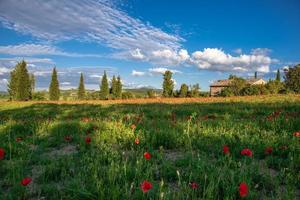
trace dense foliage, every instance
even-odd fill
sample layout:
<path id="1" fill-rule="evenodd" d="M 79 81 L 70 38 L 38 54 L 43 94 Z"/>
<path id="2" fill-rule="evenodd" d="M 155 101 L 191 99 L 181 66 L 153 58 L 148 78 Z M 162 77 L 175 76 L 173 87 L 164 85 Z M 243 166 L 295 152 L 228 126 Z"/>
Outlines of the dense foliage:
<path id="1" fill-rule="evenodd" d="M 84 80 L 82 72 L 80 75 L 80 80 L 78 90 L 78 99 L 81 100 L 85 99 L 86 97 L 86 93 L 85 91 Z"/>
<path id="2" fill-rule="evenodd" d="M 21 62 L 17 63 L 17 64 L 10 74 L 10 78 L 9 82 L 7 86 L 8 88 L 8 92 L 11 100 L 21 100 L 21 101 L 33 99 L 32 98 L 34 90 L 34 85 L 35 81 L 34 79 L 34 75 L 29 73 L 27 69 L 27 64 L 23 59 Z"/>

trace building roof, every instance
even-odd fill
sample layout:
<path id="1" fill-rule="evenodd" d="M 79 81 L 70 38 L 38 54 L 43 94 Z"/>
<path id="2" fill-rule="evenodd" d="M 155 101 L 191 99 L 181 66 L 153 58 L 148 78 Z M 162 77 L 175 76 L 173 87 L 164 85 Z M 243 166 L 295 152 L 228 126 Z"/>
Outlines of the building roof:
<path id="1" fill-rule="evenodd" d="M 211 84 L 210 87 L 226 87 L 230 85 L 230 82 L 233 80 L 227 79 L 223 80 L 218 80 Z M 260 80 L 262 80 L 261 78 L 257 79 L 253 78 L 249 79 L 246 79 L 246 83 L 251 85 Z"/>

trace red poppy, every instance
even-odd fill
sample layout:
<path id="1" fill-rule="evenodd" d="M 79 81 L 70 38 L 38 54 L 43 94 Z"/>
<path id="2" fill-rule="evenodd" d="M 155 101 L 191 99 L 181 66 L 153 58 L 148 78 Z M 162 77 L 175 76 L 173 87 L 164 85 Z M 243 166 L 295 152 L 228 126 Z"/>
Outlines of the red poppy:
<path id="1" fill-rule="evenodd" d="M 152 184 L 146 180 L 144 180 L 141 184 L 141 188 L 144 193 L 148 192 L 152 187 Z"/>
<path id="2" fill-rule="evenodd" d="M 21 184 L 24 186 L 26 186 L 31 183 L 32 179 L 29 177 L 25 177 L 27 178 L 22 179 Z"/>
<path id="3" fill-rule="evenodd" d="M 22 141 L 22 137 L 17 137 L 16 140 L 16 142 L 18 142 Z"/>
<path id="4" fill-rule="evenodd" d="M 130 127 L 132 128 L 130 129 L 134 129 L 132 130 L 136 129 L 136 125 L 134 124 L 133 123 Z"/>
<path id="5" fill-rule="evenodd" d="M 151 154 L 149 152 L 145 152 L 144 154 L 144 158 L 147 160 L 149 160 L 151 158 Z"/>
<path id="6" fill-rule="evenodd" d="M 295 132 L 292 134 L 296 137 L 300 137 L 300 132 Z"/>
<path id="7" fill-rule="evenodd" d="M 273 148 L 272 147 L 268 147 L 266 148 L 265 149 L 265 154 L 271 154 L 273 150 Z"/>
<path id="8" fill-rule="evenodd" d="M 91 138 L 90 137 L 86 137 L 85 140 L 86 145 L 87 144 L 91 143 Z"/>
<path id="9" fill-rule="evenodd" d="M 244 198 L 245 197 L 248 195 L 248 187 L 246 183 L 245 182 L 241 182 L 243 183 L 240 183 L 239 187 L 239 191 L 240 197 Z"/>
<path id="10" fill-rule="evenodd" d="M 241 155 L 246 155 L 244 156 L 252 157 L 253 154 L 251 150 L 249 149 L 244 149 L 241 151 Z"/>
<path id="11" fill-rule="evenodd" d="M 226 145 L 224 145 L 223 148 L 223 153 L 226 154 L 230 154 L 230 150 L 228 146 Z"/>
<path id="12" fill-rule="evenodd" d="M 137 146 L 140 142 L 139 138 L 136 138 L 135 140 L 135 144 L 137 144 Z"/>
<path id="13" fill-rule="evenodd" d="M 3 160 L 5 156 L 5 150 L 2 148 L 0 148 L 0 160 Z"/>
<path id="14" fill-rule="evenodd" d="M 195 182 L 192 182 L 189 184 L 192 189 L 196 189 L 200 186 Z"/>
<path id="15" fill-rule="evenodd" d="M 72 137 L 68 135 L 66 136 L 64 136 L 64 140 L 67 142 L 70 142 L 72 139 Z"/>

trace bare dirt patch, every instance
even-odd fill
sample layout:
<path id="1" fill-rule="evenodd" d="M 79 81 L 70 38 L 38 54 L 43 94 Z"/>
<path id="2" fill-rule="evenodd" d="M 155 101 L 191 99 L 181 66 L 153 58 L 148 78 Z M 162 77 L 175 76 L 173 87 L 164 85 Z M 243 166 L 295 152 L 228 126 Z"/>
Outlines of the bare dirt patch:
<path id="1" fill-rule="evenodd" d="M 52 149 L 50 152 L 46 153 L 46 157 L 47 156 L 51 158 L 54 158 L 60 156 L 71 155 L 77 153 L 77 150 L 75 145 L 67 144 L 69 145 L 62 146 L 61 148 L 57 149 Z"/>

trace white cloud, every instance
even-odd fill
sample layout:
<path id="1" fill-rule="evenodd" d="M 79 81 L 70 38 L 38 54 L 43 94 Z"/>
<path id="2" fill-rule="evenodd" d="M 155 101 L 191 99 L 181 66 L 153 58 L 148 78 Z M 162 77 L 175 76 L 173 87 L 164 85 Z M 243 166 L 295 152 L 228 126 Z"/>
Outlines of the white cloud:
<path id="1" fill-rule="evenodd" d="M 168 70 L 175 74 L 176 73 L 183 73 L 181 71 L 170 69 L 162 67 L 158 67 L 156 68 L 150 68 L 149 71 L 150 73 L 155 74 L 164 74 L 166 70 L 167 71 Z"/>
<path id="2" fill-rule="evenodd" d="M 12 45 L 4 46 L 0 46 L 0 54 L 16 55 L 19 56 L 24 55 L 28 56 L 39 55 L 56 55 L 60 56 L 79 57 L 101 57 L 100 55 L 90 54 L 86 54 L 70 53 L 62 51 L 59 49 L 55 47 L 50 45 L 34 44 L 20 44 L 18 45 Z"/>
<path id="3" fill-rule="evenodd" d="M 2 75 L 6 73 L 8 73 L 12 70 L 10 68 L 4 67 L 0 67 L 0 75 Z"/>
<path id="4" fill-rule="evenodd" d="M 70 85 L 72 83 L 68 82 L 62 82 L 61 85 Z"/>
<path id="5" fill-rule="evenodd" d="M 149 61 L 159 64 L 173 66 L 178 65 L 186 62 L 190 57 L 186 49 L 180 49 L 178 52 L 173 50 L 167 49 L 163 49 L 165 50 L 160 50 L 152 51 L 152 53 L 153 54 L 149 55 Z"/>
<path id="6" fill-rule="evenodd" d="M 241 48 L 236 48 L 238 49 L 234 49 L 233 52 L 237 54 L 242 54 L 243 52 Z"/>
<path id="7" fill-rule="evenodd" d="M 271 49 L 265 48 L 254 48 L 256 49 L 252 49 L 251 52 L 252 55 L 262 55 L 266 56 L 270 54 L 272 51 Z"/>
<path id="8" fill-rule="evenodd" d="M 202 51 L 197 51 L 192 54 L 192 58 L 190 59 L 190 63 L 196 65 L 199 69 L 203 69 L 217 71 L 241 72 L 252 71 L 256 71 L 265 73 L 269 71 L 269 66 L 272 62 L 271 58 L 267 56 L 261 55 L 242 55 L 234 57 L 229 54 L 226 54 L 223 50 L 214 48 L 206 48 Z"/>
<path id="9" fill-rule="evenodd" d="M 114 49 L 131 51 L 137 49 L 144 51 L 152 51 L 162 49 L 177 49 L 181 46 L 180 43 L 183 39 L 177 36 L 169 34 L 159 29 L 154 27 L 148 23 L 144 23 L 138 19 L 132 18 L 126 13 L 117 8 L 113 3 L 105 0 L 85 0 L 63 1 L 56 0 L 52 1 L 34 0 L 28 1 L 10 0 L 8 1 L 1 1 L 0 12 L 0 17 L 3 25 L 9 28 L 25 34 L 30 34 L 38 38 L 53 41 L 69 40 L 74 39 L 82 41 L 94 41 L 98 43 Z"/>
<path id="10" fill-rule="evenodd" d="M 131 75 L 134 76 L 143 76 L 147 74 L 144 72 L 133 70 L 132 71 Z"/>
<path id="11" fill-rule="evenodd" d="M 101 75 L 96 74 L 92 74 L 88 77 L 93 78 L 97 78 L 98 79 L 102 77 Z"/>
<path id="12" fill-rule="evenodd" d="M 142 60 L 145 58 L 145 55 L 142 54 L 140 49 L 136 48 L 138 49 L 136 49 L 132 51 L 130 51 L 130 55 L 131 55 L 133 59 Z"/>

